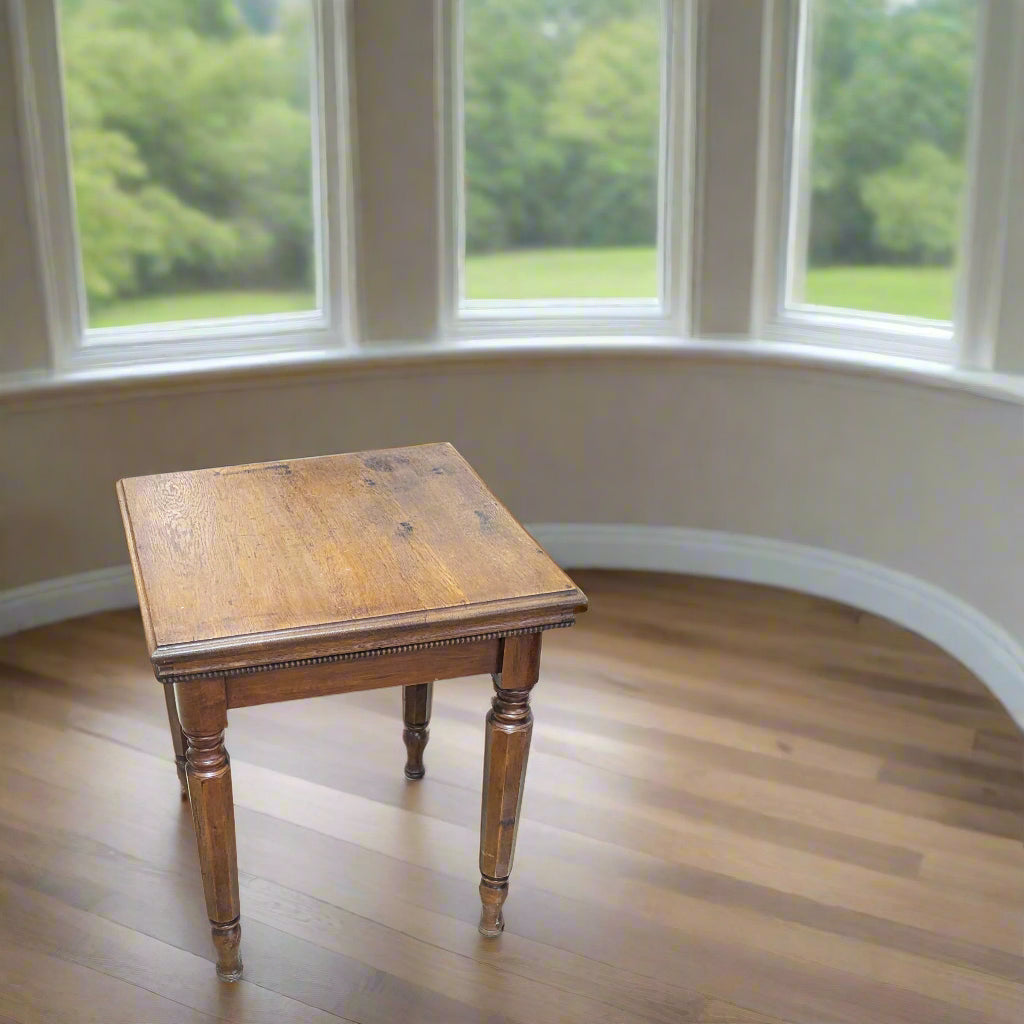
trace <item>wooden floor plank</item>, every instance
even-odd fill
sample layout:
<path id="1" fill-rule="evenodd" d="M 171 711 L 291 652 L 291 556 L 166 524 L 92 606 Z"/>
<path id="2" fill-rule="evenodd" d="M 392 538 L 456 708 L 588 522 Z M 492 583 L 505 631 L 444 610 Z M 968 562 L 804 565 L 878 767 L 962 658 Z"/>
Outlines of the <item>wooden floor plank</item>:
<path id="1" fill-rule="evenodd" d="M 19 1024 L 138 1024 L 143 1020 L 150 1024 L 208 1024 L 219 1017 L 192 1010 L 178 1002 L 155 995 L 139 987 L 55 956 L 40 953 L 0 934 L 0 961 L 3 965 L 4 983 L 0 988 L 0 1011 Z"/>
<path id="2" fill-rule="evenodd" d="M 190 820 L 178 797 L 160 694 L 146 660 L 136 611 L 109 612 L 0 640 L 0 1006 L 0 1022 L 252 1020 L 548 1024 L 555 1022 L 753 1024 L 1018 1024 L 1024 1017 L 1024 863 L 1020 732 L 976 679 L 931 644 L 885 621 L 818 598 L 736 583 L 637 573 L 579 573 L 593 608 L 578 629 L 548 636 L 517 862 L 502 939 L 487 944 L 476 934 L 476 834 L 487 679 L 438 684 L 424 782 L 404 782 L 398 693 L 385 691 L 233 711 L 228 736 L 235 776 L 246 976 L 241 986 L 223 987 L 214 974 Z"/>
<path id="3" fill-rule="evenodd" d="M 457 969 L 464 983 L 501 985 L 503 993 L 518 986 L 528 994 L 526 1020 L 699 1020 L 709 1006 L 727 1006 L 737 1020 L 763 1020 L 762 1016 L 672 985 L 592 962 L 558 949 L 515 940 L 509 933 L 498 946 L 481 941 L 476 931 L 472 898 L 458 901 L 463 920 L 451 916 L 449 902 L 432 911 L 396 897 L 381 873 L 379 856 L 365 862 L 373 877 L 351 889 L 352 854 L 365 858 L 366 851 L 337 844 L 317 834 L 283 836 L 294 841 L 283 856 L 273 851 L 282 846 L 281 821 L 240 811 L 240 833 L 249 840 L 243 867 L 242 892 L 247 904 L 246 947 L 250 949 L 253 926 L 263 939 L 271 930 L 285 960 L 292 947 L 288 935 L 302 936 L 312 918 L 324 917 L 324 901 L 251 873 L 310 879 L 309 857 L 319 855 L 320 875 L 336 900 L 354 905 L 362 914 L 331 907 L 330 914 L 343 916 L 348 925 L 337 934 L 351 955 L 338 955 L 331 971 L 335 986 L 358 991 L 366 987 L 362 975 L 372 971 L 381 999 L 405 982 L 420 1015 L 433 1004 L 440 1004 L 439 1020 L 492 1020 L 492 1010 L 475 1010 L 450 999 L 452 972 Z M 200 918 L 192 928 L 173 900 L 184 884 L 194 902 L 202 899 L 189 858 L 191 836 L 182 828 L 176 837 L 157 834 L 137 821 L 99 830 L 133 855 L 78 836 L 63 836 L 63 847 L 48 822 L 60 818 L 67 797 L 48 785 L 21 775 L 14 780 L 21 790 L 45 798 L 15 828 L 0 829 L 0 854 L 7 854 L 9 874 L 18 876 L 21 883 L 83 905 L 112 919 L 158 934 L 163 941 L 204 952 L 208 940 Z M 290 994 L 317 999 L 275 966 L 269 978 L 264 968 L 260 979 Z M 434 876 L 429 892 L 464 897 L 468 887 Z M 341 862 L 351 868 L 335 882 L 324 866 Z M 504 970 L 504 980 L 495 970 L 473 977 L 470 961 Z M 99 799 L 87 804 L 102 822 L 108 818 Z M 321 951 L 332 944 L 326 930 L 315 947 Z M 285 911 L 297 901 L 307 908 L 296 916 Z M 508 964 L 501 947 L 514 946 Z M 152 865 L 157 858 L 164 863 L 158 872 Z M 449 998 L 435 992 L 441 985 Z M 385 971 L 385 961 L 398 972 Z"/>
<path id="4" fill-rule="evenodd" d="M 598 955 L 637 956 L 645 971 L 655 969 L 673 979 L 685 968 L 676 958 L 664 961 L 663 951 L 686 952 L 688 974 L 697 980 L 734 964 L 740 973 L 728 985 L 740 985 L 750 972 L 760 978 L 758 990 L 780 1010 L 807 998 L 808 978 L 831 978 L 830 988 L 813 996 L 821 1019 L 850 1019 L 846 998 L 896 1000 L 923 1014 L 925 1006 L 935 1019 L 971 1020 L 971 1016 L 953 1017 L 929 998 L 871 980 L 852 985 L 847 971 L 807 964 L 802 957 L 772 956 L 769 976 L 762 956 L 754 958 L 745 944 L 712 942 L 703 934 L 698 942 L 646 919 L 622 933 L 620 923 L 630 916 L 602 910 L 577 901 L 521 886 L 515 895 L 528 930 L 538 927 L 548 941 L 576 945 L 597 931 L 609 938 L 611 949 L 599 948 Z M 481 944 L 475 932 L 475 897 L 466 882 L 446 880 L 420 867 L 404 870 L 399 880 L 405 898 L 399 903 L 381 896 L 385 890 L 395 896 L 396 882 L 380 855 L 267 817 L 240 812 L 240 829 L 249 853 L 247 866 L 263 875 L 279 874 L 303 880 L 295 884 L 314 888 L 316 899 L 335 906 L 342 903 L 369 920 L 371 914 L 407 931 L 421 930 L 431 944 L 449 941 L 451 928 L 459 926 L 467 943 Z M 165 878 L 159 886 L 141 861 L 98 856 L 80 844 L 61 871 L 87 871 L 89 880 L 70 889 L 66 882 L 48 882 L 77 899 L 82 891 L 101 911 L 142 929 L 163 929 L 163 941 L 184 942 L 174 929 L 186 929 L 184 944 L 203 948 L 206 938 L 202 920 L 187 928 L 187 914 L 171 902 L 172 887 Z M 139 853 L 157 856 L 167 844 L 126 823 L 117 842 L 135 845 Z M 282 916 L 272 909 L 282 887 L 253 878 L 243 884 L 243 897 L 255 901 L 255 921 L 261 925 L 261 898 L 248 896 L 252 888 L 271 888 L 271 911 L 280 925 Z M 968 986 L 979 972 L 943 974 L 937 969 L 956 997 L 976 998 Z M 705 1016 L 688 1016 L 689 1001 L 674 1001 L 671 1014 L 650 1017 L 659 1020 L 705 1020 Z M 343 958 L 333 969 L 340 983 L 346 981 L 353 961 Z M 884 974 L 861 951 L 852 966 Z M 295 961 L 296 955 L 275 931 L 274 939 L 286 961 Z M 547 963 L 555 950 L 545 943 L 539 961 Z M 257 928 L 256 940 L 261 951 L 267 941 L 264 928 Z M 554 901 L 562 910 L 553 919 L 545 908 Z M 504 951 L 483 944 L 499 963 Z M 999 980 L 988 1001 L 998 1007 Z M 994 977 L 1007 967 L 989 962 Z M 200 900 L 198 886 L 189 885 L 192 900 Z M 570 1014 L 567 1006 L 563 1020 L 588 1019 Z M 322 971 L 314 957 L 307 971 Z M 768 995 L 768 977 L 779 989 Z M 32 862 L 48 859 L 37 850 Z M 344 867 L 332 876 L 330 865 Z M 514 933 L 507 933 L 501 944 L 510 942 Z M 901 960 L 885 954 L 884 963 Z M 452 1020 L 470 1019 L 450 1012 Z M 926 1019 L 894 1015 L 890 1019 Z M 650 981 L 636 979 L 650 991 Z"/>
<path id="5" fill-rule="evenodd" d="M 256 1024 L 277 1024 L 284 1019 L 297 1024 L 335 1024 L 346 1019 L 303 1004 L 246 981 L 225 990 L 210 975 L 208 961 L 132 929 L 111 922 L 20 885 L 0 882 L 0 901 L 4 908 L 0 934 L 21 946 L 89 968 L 218 1019 Z"/>

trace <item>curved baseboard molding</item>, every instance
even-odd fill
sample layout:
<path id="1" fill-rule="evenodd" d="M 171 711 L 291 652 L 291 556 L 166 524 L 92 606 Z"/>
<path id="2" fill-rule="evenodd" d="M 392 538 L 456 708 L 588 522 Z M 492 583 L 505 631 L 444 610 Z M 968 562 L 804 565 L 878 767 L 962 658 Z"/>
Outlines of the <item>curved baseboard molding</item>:
<path id="1" fill-rule="evenodd" d="M 560 564 L 579 568 L 627 569 L 678 572 L 777 586 L 842 602 L 889 619 L 929 639 L 955 657 L 979 677 L 1024 729 L 1024 648 L 1011 634 L 969 604 L 933 584 L 881 565 L 831 551 L 767 538 L 688 528 L 623 524 L 575 524 L 539 523 L 528 528 Z M 0 636 L 76 616 L 135 605 L 136 594 L 128 565 L 43 581 L 0 593 Z"/>
<path id="2" fill-rule="evenodd" d="M 0 636 L 82 615 L 137 605 L 137 597 L 129 565 L 118 566 L 45 580 L 5 591 L 0 591 Z"/>
<path id="3" fill-rule="evenodd" d="M 963 663 L 993 692 L 1020 726 L 1024 729 L 1024 648 L 1008 631 L 953 594 L 918 578 L 875 563 L 822 549 L 767 538 L 688 528 L 623 524 L 551 524 L 531 524 L 530 531 L 561 565 L 582 568 L 627 569 L 678 572 L 777 586 L 838 601 L 886 618 L 925 637 Z"/>

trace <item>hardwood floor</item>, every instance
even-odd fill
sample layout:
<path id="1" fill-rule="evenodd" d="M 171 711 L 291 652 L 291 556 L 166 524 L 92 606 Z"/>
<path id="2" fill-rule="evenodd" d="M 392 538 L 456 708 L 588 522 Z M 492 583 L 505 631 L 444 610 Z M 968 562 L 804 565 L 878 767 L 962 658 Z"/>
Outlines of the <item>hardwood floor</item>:
<path id="1" fill-rule="evenodd" d="M 483 726 L 491 685 L 481 678 L 437 684 L 423 782 L 405 781 L 400 688 L 232 711 L 228 730 L 237 808 L 245 980 L 233 987 L 216 981 L 191 823 L 178 786 L 160 690 L 150 674 L 137 611 L 98 615 L 0 639 L 0 1022 L 337 1021 L 633 1024 L 642 1021 L 962 1024 L 1024 1021 L 1024 882 L 1022 737 L 998 704 L 967 671 L 929 644 L 884 621 L 835 604 L 768 588 L 655 574 L 579 572 L 592 609 L 574 629 L 549 633 L 535 703 L 536 724 L 505 935 L 490 943 L 478 937 L 477 853 Z"/>

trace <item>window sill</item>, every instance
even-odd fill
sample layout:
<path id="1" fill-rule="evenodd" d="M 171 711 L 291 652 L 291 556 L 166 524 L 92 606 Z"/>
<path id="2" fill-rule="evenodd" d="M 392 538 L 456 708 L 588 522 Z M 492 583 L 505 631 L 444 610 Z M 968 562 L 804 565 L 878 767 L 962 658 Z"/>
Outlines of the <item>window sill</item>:
<path id="1" fill-rule="evenodd" d="M 922 359 L 805 343 L 767 340 L 684 339 L 676 337 L 575 337 L 463 339 L 413 343 L 375 343 L 346 348 L 319 348 L 157 361 L 129 366 L 108 366 L 60 371 L 40 370 L 0 375 L 0 403 L 7 405 L 89 400 L 101 395 L 170 390 L 198 391 L 221 388 L 236 382 L 307 379 L 364 372 L 379 372 L 440 362 L 456 365 L 485 365 L 498 362 L 615 359 L 676 359 L 708 364 L 748 364 L 830 371 L 915 384 L 924 387 L 962 392 L 1016 404 L 1024 404 L 1024 375 L 968 370 Z"/>

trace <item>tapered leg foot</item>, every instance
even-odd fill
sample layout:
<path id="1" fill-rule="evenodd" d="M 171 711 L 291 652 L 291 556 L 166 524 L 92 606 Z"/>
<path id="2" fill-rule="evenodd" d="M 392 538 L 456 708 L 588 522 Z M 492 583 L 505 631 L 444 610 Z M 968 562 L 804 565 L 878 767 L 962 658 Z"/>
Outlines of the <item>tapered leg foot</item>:
<path id="1" fill-rule="evenodd" d="M 233 923 L 222 925 L 211 922 L 211 928 L 213 941 L 217 954 L 216 974 L 221 980 L 227 982 L 235 982 L 241 980 L 243 968 L 240 952 L 240 926 L 237 919 Z"/>
<path id="2" fill-rule="evenodd" d="M 429 724 L 431 712 L 433 683 L 426 683 L 407 686 L 403 687 L 403 717 L 405 725 L 403 737 L 407 752 L 407 759 L 404 772 L 406 778 L 413 781 L 423 778 L 425 774 L 425 768 L 423 762 L 423 753 L 429 739 Z"/>
<path id="3" fill-rule="evenodd" d="M 185 756 L 176 759 L 177 772 L 180 788 L 181 796 L 184 801 L 188 798 L 187 769 L 187 764 Z"/>
<path id="4" fill-rule="evenodd" d="M 508 888 L 507 881 L 501 882 L 486 878 L 482 878 L 479 889 L 482 905 L 482 910 L 478 930 L 485 938 L 494 938 L 500 935 L 505 928 L 502 907 L 507 896 Z"/>
<path id="5" fill-rule="evenodd" d="M 512 866 L 533 722 L 529 701 L 531 690 L 539 677 L 540 633 L 504 640 L 501 672 L 494 675 L 495 695 L 492 700 L 492 710 L 487 714 L 481 818 L 480 863 L 481 881 L 479 889 L 482 907 L 479 932 L 486 937 L 497 937 L 504 929 L 503 909 Z"/>
<path id="6" fill-rule="evenodd" d="M 423 748 L 426 742 L 426 736 L 422 734 L 417 734 L 410 730 L 404 730 L 403 737 L 407 747 L 408 753 L 404 774 L 408 781 L 417 781 L 425 777 L 425 768 L 422 761 Z"/>

